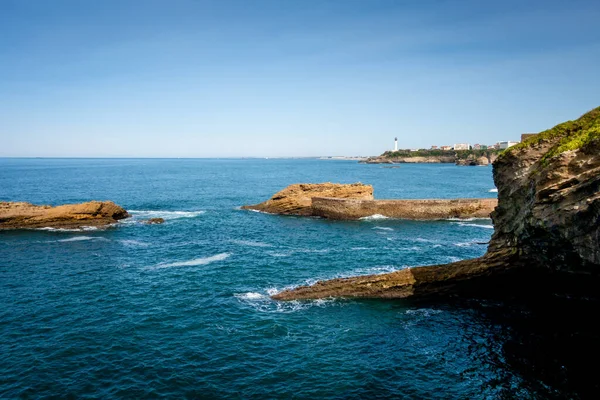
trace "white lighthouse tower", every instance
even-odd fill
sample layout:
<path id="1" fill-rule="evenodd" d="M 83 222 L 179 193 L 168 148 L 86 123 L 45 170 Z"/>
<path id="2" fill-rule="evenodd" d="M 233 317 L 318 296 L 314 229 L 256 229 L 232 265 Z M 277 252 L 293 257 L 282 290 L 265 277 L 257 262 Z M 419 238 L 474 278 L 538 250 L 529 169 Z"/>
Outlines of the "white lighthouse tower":
<path id="1" fill-rule="evenodd" d="M 398 141 L 397 137 L 395 137 L 394 146 L 394 151 L 398 151 Z"/>

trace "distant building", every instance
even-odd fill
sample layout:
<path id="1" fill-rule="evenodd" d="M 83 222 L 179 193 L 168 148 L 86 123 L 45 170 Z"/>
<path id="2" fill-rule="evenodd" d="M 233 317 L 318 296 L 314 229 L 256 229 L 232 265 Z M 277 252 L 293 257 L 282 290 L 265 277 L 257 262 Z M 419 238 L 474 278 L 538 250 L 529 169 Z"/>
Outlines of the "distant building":
<path id="1" fill-rule="evenodd" d="M 537 133 L 526 133 L 521 135 L 521 142 L 522 142 L 528 139 L 529 138 L 537 135 Z"/>
<path id="2" fill-rule="evenodd" d="M 398 151 L 398 141 L 397 136 L 394 141 L 394 150 L 395 152 Z"/>
<path id="3" fill-rule="evenodd" d="M 441 145 L 440 150 L 447 151 L 453 150 L 452 149 L 452 147 L 450 146 L 442 146 Z"/>
<path id="4" fill-rule="evenodd" d="M 479 150 L 481 149 L 481 145 L 479 144 L 474 144 L 472 147 L 473 150 Z"/>
<path id="5" fill-rule="evenodd" d="M 508 141 L 501 141 L 499 142 L 498 143 L 498 148 L 501 149 L 506 149 L 515 145 L 519 143 L 520 142 Z"/>
<path id="6" fill-rule="evenodd" d="M 470 146 L 468 143 L 457 143 L 459 144 L 454 144 L 454 150 L 469 150 Z"/>
<path id="7" fill-rule="evenodd" d="M 432 145 L 431 148 L 431 150 L 437 150 L 438 148 L 438 146 Z"/>

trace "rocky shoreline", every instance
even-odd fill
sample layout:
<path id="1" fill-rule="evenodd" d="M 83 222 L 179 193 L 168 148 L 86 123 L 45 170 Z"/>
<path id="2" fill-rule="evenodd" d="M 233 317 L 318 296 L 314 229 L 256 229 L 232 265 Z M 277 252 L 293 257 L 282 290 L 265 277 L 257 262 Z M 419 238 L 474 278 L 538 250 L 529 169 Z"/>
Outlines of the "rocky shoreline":
<path id="1" fill-rule="evenodd" d="M 240 208 L 276 214 L 285 215 L 311 216 L 339 220 L 354 220 L 373 216 L 402 219 L 421 220 L 432 220 L 456 218 L 489 218 L 490 214 L 497 205 L 497 199 L 435 199 L 413 200 L 374 200 L 372 186 L 359 183 L 347 184 L 320 183 L 322 184 L 299 184 L 291 185 L 277 193 L 270 200 L 254 205 L 243 206 Z"/>
<path id="2" fill-rule="evenodd" d="M 54 228 L 73 229 L 90 226 L 95 227 L 107 226 L 130 216 L 125 209 L 110 201 L 91 201 L 86 203 L 62 205 L 53 207 L 48 205 L 35 205 L 24 202 L 0 202 L 0 230 L 16 229 Z"/>
<path id="3" fill-rule="evenodd" d="M 491 164 L 497 159 L 498 155 L 494 153 L 479 155 L 468 152 L 464 154 L 457 152 L 452 154 L 442 155 L 408 156 L 394 156 L 386 152 L 380 156 L 367 158 L 358 162 L 362 164 L 384 164 L 423 163 L 430 164 L 447 163 L 462 166 L 487 166 Z M 427 151 L 422 151 L 419 153 L 427 153 Z"/>
<path id="4" fill-rule="evenodd" d="M 498 206 L 492 214 L 495 229 L 486 254 L 480 258 L 441 265 L 410 268 L 386 274 L 331 280 L 280 292 L 271 298 L 278 300 L 316 299 L 329 297 L 362 298 L 418 298 L 492 292 L 500 290 L 505 298 L 518 292 L 533 294 L 544 291 L 554 296 L 564 293 L 598 296 L 600 261 L 600 108 L 596 108 L 574 121 L 569 121 L 543 132 L 504 152 L 494 163 L 494 181 L 499 190 Z"/>

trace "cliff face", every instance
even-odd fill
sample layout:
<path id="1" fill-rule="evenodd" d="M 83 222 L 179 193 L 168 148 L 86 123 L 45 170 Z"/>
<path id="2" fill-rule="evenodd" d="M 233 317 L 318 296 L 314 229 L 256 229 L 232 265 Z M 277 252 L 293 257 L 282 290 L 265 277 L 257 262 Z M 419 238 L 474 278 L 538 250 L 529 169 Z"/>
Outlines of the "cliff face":
<path id="1" fill-rule="evenodd" d="M 360 183 L 348 184 L 320 183 L 322 184 L 297 184 L 291 185 L 278 192 L 265 202 L 254 205 L 242 206 L 241 208 L 277 214 L 290 215 L 299 215 L 308 216 L 312 215 L 312 197 L 321 197 L 346 198 L 370 200 L 373 199 L 373 187 L 369 185 L 364 185 Z"/>
<path id="2" fill-rule="evenodd" d="M 64 205 L 53 207 L 45 205 L 39 206 L 24 202 L 0 202 L 0 230 L 5 229 L 40 228 L 44 227 L 65 228 L 78 228 L 84 226 L 99 226 L 111 224 L 129 216 L 126 210 L 112 202 L 108 201 L 103 202 L 97 201 L 92 201 L 87 203 Z"/>
<path id="3" fill-rule="evenodd" d="M 600 273 L 600 107 L 582 116 L 579 120 L 565 123 L 529 139 L 522 145 L 505 152 L 494 164 L 494 179 L 498 189 L 499 206 L 492 215 L 496 229 L 489 248 L 490 253 L 502 249 L 514 249 L 525 263 L 554 270 L 573 273 Z"/>
<path id="4" fill-rule="evenodd" d="M 416 267 L 388 274 L 333 280 L 282 292 L 272 297 L 281 300 L 306 299 L 334 297 L 400 298 L 434 296 L 503 290 L 506 297 L 516 292 L 577 292 L 598 293 L 599 280 L 590 278 L 600 276 L 600 108 L 596 108 L 575 121 L 570 121 L 543 132 L 504 152 L 494 163 L 494 180 L 499 190 L 498 206 L 492 214 L 495 230 L 487 252 L 483 257 L 456 263 L 425 267 Z"/>

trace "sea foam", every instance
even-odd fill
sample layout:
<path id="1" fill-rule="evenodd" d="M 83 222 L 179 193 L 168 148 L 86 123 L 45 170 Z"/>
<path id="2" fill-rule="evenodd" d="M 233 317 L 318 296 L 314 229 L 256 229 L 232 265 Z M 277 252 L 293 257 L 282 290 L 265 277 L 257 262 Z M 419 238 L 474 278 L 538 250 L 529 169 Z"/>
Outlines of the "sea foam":
<path id="1" fill-rule="evenodd" d="M 202 210 L 192 211 L 174 211 L 152 210 L 128 210 L 128 212 L 135 218 L 139 217 L 144 219 L 157 218 L 161 218 L 165 220 L 171 220 L 183 218 L 194 218 L 205 213 L 206 212 Z"/>
<path id="2" fill-rule="evenodd" d="M 162 263 L 155 266 L 150 269 L 160 269 L 174 267 L 198 266 L 202 265 L 206 265 L 215 262 L 224 260 L 230 257 L 231 253 L 221 253 L 216 255 L 208 257 L 192 259 L 192 260 L 176 262 L 168 263 Z"/>
<path id="3" fill-rule="evenodd" d="M 377 220 L 388 219 L 390 218 L 380 214 L 374 214 L 372 215 L 360 218 L 360 220 Z"/>
<path id="4" fill-rule="evenodd" d="M 109 240 L 101 237 L 80 236 L 75 236 L 77 237 L 73 237 L 65 239 L 58 240 L 55 242 L 74 242 L 79 241 L 98 240 L 107 241 Z"/>
<path id="5" fill-rule="evenodd" d="M 477 227 L 481 228 L 490 229 L 494 229 L 494 226 L 492 225 L 477 224 L 469 223 L 458 223 L 459 226 Z"/>

